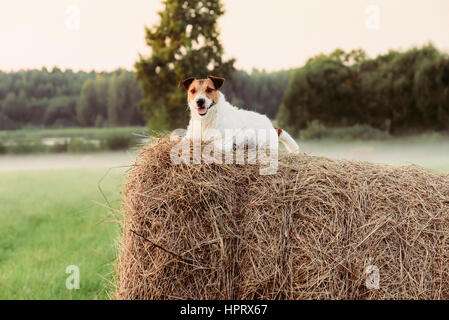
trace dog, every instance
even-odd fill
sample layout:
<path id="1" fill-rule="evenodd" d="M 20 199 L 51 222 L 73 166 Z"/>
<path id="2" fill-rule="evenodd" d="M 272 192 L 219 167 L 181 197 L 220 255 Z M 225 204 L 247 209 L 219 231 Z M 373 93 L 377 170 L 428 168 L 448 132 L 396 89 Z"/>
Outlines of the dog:
<path id="1" fill-rule="evenodd" d="M 190 119 L 185 138 L 190 139 L 198 138 L 202 141 L 213 141 L 217 146 L 226 152 L 232 151 L 234 147 L 264 147 L 269 146 L 273 147 L 273 140 L 275 140 L 275 147 L 277 148 L 278 141 L 282 142 L 286 149 L 292 153 L 298 153 L 299 148 L 295 141 L 286 131 L 274 126 L 266 115 L 251 111 L 240 109 L 230 104 L 219 90 L 226 79 L 209 75 L 206 79 L 196 79 L 192 77 L 181 81 L 180 84 L 187 92 L 187 100 L 190 111 Z M 196 137 L 199 133 L 202 137 Z"/>

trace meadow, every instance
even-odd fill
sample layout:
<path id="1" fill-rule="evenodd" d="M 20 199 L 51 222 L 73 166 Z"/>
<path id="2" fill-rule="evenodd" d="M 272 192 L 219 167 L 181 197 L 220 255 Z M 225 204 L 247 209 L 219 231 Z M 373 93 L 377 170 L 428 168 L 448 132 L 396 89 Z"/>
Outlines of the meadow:
<path id="1" fill-rule="evenodd" d="M 116 243 L 120 229 L 116 221 L 121 219 L 117 212 L 110 209 L 98 187 L 102 189 L 112 208 L 118 208 L 120 201 L 120 192 L 126 176 L 127 164 L 131 164 L 136 151 L 121 152 L 78 154 L 0 155 L 0 240 L 0 299 L 109 299 L 113 290 L 114 265 L 117 249 Z M 340 141 L 327 139 L 298 141 L 302 152 L 338 159 L 349 159 L 400 165 L 416 164 L 440 173 L 449 173 L 449 139 L 439 136 L 424 136 L 373 141 Z M 66 285 L 66 268 L 71 265 L 79 266 L 81 274 L 80 290 L 67 290 Z M 55 132 L 42 133 L 41 137 L 59 134 Z"/>
<path id="2" fill-rule="evenodd" d="M 0 172 L 0 235 L 0 299 L 107 299 L 111 290 L 110 281 L 112 280 L 116 250 L 115 243 L 119 228 L 101 193 L 98 188 L 98 182 L 112 206 L 117 206 L 125 169 L 120 167 L 107 172 L 107 169 L 84 169 L 32 170 Z M 66 269 L 70 264 L 80 267 L 80 290 L 70 290 L 66 289 Z M 100 181 L 106 173 L 106 177 Z"/>

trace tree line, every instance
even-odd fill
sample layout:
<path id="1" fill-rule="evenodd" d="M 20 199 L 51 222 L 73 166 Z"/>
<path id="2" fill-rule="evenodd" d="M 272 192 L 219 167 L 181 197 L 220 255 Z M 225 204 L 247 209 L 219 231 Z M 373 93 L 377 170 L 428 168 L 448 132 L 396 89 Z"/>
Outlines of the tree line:
<path id="1" fill-rule="evenodd" d="M 102 126 L 125 125 L 144 125 L 143 117 L 138 113 L 137 106 L 141 98 L 140 86 L 136 80 L 133 72 L 120 69 L 109 73 L 63 71 L 55 67 L 51 71 L 44 68 L 40 70 L 24 70 L 10 73 L 0 72 L 0 129 L 4 130 L 21 128 L 25 126 L 46 127 Z"/>
<path id="2" fill-rule="evenodd" d="M 430 45 L 419 48 L 413 48 L 404 52 L 392 51 L 370 59 L 362 49 L 348 52 L 336 50 L 330 54 L 321 54 L 312 58 L 301 68 L 276 72 L 254 70 L 250 73 L 242 70 L 234 70 L 221 89 L 231 103 L 240 107 L 259 112 L 279 121 L 280 125 L 296 134 L 315 120 L 328 127 L 342 127 L 362 124 L 393 133 L 428 130 L 449 130 L 449 56 Z M 25 127 L 72 127 L 77 126 L 92 127 L 142 125 L 148 123 L 151 129 L 181 127 L 188 119 L 184 90 L 176 87 L 176 108 L 168 121 L 166 117 L 158 117 L 159 126 L 154 125 L 154 110 L 148 112 L 152 105 L 141 89 L 142 83 L 135 72 L 120 69 L 107 73 L 62 71 L 56 67 L 51 70 L 44 69 L 12 72 L 0 72 L 0 131 Z M 160 108 L 174 103 L 169 95 L 160 101 Z"/>
<path id="3" fill-rule="evenodd" d="M 122 70 L 107 73 L 63 71 L 57 68 L 50 70 L 44 68 L 40 70 L 30 70 L 5 73 L 0 71 L 0 130 L 10 130 L 25 127 L 91 127 L 145 125 L 146 121 L 139 110 L 139 104 L 142 100 L 142 90 L 134 72 Z M 241 107 L 267 114 L 271 117 L 275 117 L 288 81 L 289 71 L 270 73 L 263 71 L 254 70 L 250 73 L 238 70 L 233 73 L 232 80 L 228 79 L 223 87 L 223 91 L 228 100 Z M 174 115 L 179 121 L 188 121 L 188 114 L 186 109 L 185 92 L 178 88 L 181 99 L 179 107 L 184 111 Z"/>
<path id="4" fill-rule="evenodd" d="M 295 133 L 305 128 L 315 120 L 328 127 L 340 127 L 364 124 L 393 133 L 404 133 L 412 131 L 433 130 L 449 130 L 449 56 L 430 44 L 419 48 L 413 48 L 404 52 L 392 51 L 369 59 L 363 50 L 355 50 L 348 52 L 337 50 L 328 55 L 321 54 L 312 58 L 302 67 L 293 72 L 289 85 L 285 93 L 278 117 L 281 124 L 288 127 Z"/>
<path id="5" fill-rule="evenodd" d="M 290 78 L 291 70 L 287 70 L 272 72 L 260 71 L 255 69 L 250 73 L 236 69 L 231 78 L 226 81 L 221 90 L 225 95 L 227 100 L 236 106 L 261 113 L 266 115 L 273 120 L 277 114 Z"/>

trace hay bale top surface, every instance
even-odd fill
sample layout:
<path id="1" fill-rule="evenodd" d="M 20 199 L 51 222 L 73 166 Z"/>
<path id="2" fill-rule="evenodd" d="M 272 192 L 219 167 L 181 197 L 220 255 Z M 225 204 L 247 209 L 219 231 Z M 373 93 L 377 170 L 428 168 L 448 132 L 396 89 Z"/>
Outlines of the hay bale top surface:
<path id="1" fill-rule="evenodd" d="M 120 250 L 116 298 L 123 299 L 444 299 L 449 298 L 449 176 L 436 174 L 415 166 L 398 167 L 360 162 L 334 160 L 306 155 L 280 154 L 278 170 L 274 175 L 260 175 L 258 165 L 172 164 L 169 152 L 176 142 L 161 138 L 141 150 L 123 192 L 124 232 Z M 367 272 L 375 267 L 379 272 L 379 289 L 367 288 Z"/>

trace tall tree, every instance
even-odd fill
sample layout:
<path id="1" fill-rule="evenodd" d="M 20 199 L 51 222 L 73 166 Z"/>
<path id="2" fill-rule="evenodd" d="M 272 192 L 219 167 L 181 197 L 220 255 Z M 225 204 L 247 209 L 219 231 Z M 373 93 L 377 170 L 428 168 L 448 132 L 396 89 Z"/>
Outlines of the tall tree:
<path id="1" fill-rule="evenodd" d="M 25 90 L 21 89 L 18 95 L 12 92 L 7 95 L 4 101 L 3 106 L 3 112 L 12 120 L 18 122 L 26 122 L 28 119 L 28 115 L 27 111 L 28 107 L 28 101 Z"/>
<path id="2" fill-rule="evenodd" d="M 160 23 L 150 28 L 146 28 L 146 41 L 153 51 L 148 59 L 140 55 L 140 60 L 136 63 L 137 77 L 141 81 L 143 92 L 143 98 L 139 107 L 152 129 L 169 129 L 184 126 L 189 118 L 185 115 L 186 108 L 185 95 L 177 86 L 179 81 L 190 76 L 205 77 L 210 74 L 228 78 L 234 70 L 234 58 L 226 61 L 222 58 L 223 48 L 218 38 L 219 34 L 217 26 L 217 19 L 225 13 L 220 0 L 164 0 L 164 10 L 159 12 Z"/>
<path id="3" fill-rule="evenodd" d="M 92 79 L 87 79 L 82 87 L 80 97 L 76 107 L 76 112 L 79 123 L 83 126 L 93 126 L 95 123 L 96 117 L 98 113 L 96 109 L 97 107 L 97 96 L 95 84 Z"/>
<path id="4" fill-rule="evenodd" d="M 141 116 L 137 109 L 137 105 L 141 98 L 141 91 L 139 83 L 136 81 L 134 73 L 122 69 L 119 74 L 117 71 L 109 80 L 108 101 L 108 105 L 107 120 L 110 125 L 116 125 L 143 124 Z"/>
<path id="5" fill-rule="evenodd" d="M 108 90 L 109 82 L 105 75 L 101 74 L 97 74 L 95 79 L 96 101 L 97 105 L 96 107 L 96 111 L 97 115 L 98 115 L 105 119 L 107 117 L 108 101 Z"/>
<path id="6" fill-rule="evenodd" d="M 121 93 L 119 90 L 119 82 L 118 77 L 115 73 L 109 80 L 108 96 L 108 100 L 107 119 L 109 125 L 119 125 L 121 122 L 121 115 L 122 101 L 121 97 L 122 97 Z"/>
<path id="7" fill-rule="evenodd" d="M 43 119 L 43 123 L 47 126 L 51 126 L 56 125 L 61 126 L 76 126 L 77 122 L 75 121 L 74 112 L 75 107 L 76 103 L 76 98 L 71 97 L 67 96 L 60 96 L 51 99 L 48 103 Z"/>

